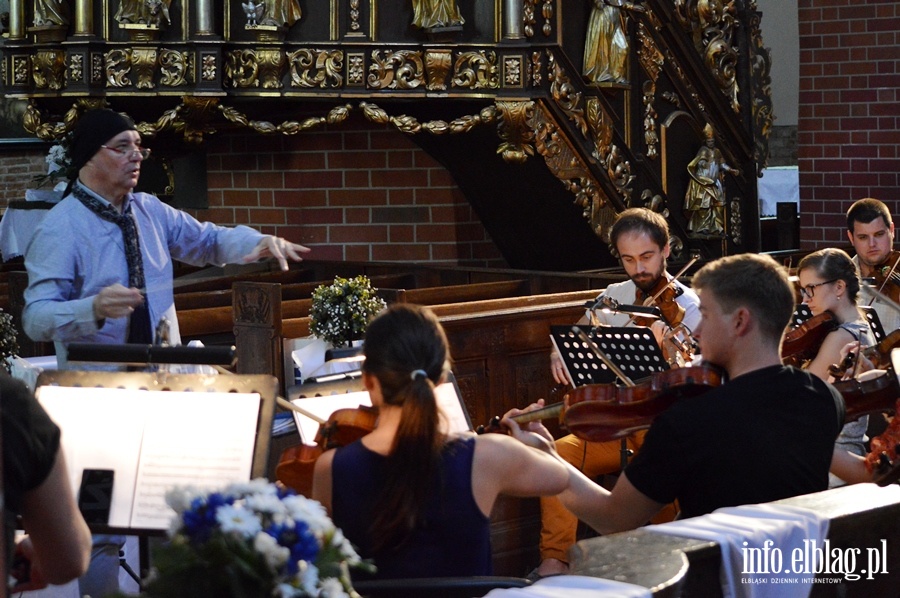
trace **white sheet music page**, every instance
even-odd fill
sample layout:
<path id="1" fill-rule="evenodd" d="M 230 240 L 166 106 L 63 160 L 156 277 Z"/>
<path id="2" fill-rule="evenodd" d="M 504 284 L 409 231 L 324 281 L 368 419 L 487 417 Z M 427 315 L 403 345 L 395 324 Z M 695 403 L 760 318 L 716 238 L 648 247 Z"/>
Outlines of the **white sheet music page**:
<path id="1" fill-rule="evenodd" d="M 248 480 L 251 472 L 260 400 L 259 394 L 151 391 L 103 388 L 81 388 L 46 386 L 38 389 L 38 398 L 51 417 L 62 428 L 62 445 L 66 455 L 72 489 L 77 493 L 83 469 L 113 469 L 115 473 L 109 526 L 122 528 L 167 529 L 174 512 L 165 505 L 164 494 L 170 487 L 188 485 L 203 489 L 219 487 L 231 482 Z"/>

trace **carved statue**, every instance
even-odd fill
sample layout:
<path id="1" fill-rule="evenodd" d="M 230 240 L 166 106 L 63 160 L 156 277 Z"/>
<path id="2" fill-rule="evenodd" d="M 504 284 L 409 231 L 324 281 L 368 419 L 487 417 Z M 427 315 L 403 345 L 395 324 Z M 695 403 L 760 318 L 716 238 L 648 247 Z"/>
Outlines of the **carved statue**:
<path id="1" fill-rule="evenodd" d="M 740 171 L 726 164 L 721 153 L 715 146 L 714 131 L 708 123 L 704 129 L 706 141 L 697 154 L 687 167 L 690 178 L 685 198 L 685 210 L 690 212 L 688 229 L 693 237 L 724 237 L 725 207 L 726 200 L 724 192 L 723 180 L 726 173 L 740 175 Z"/>
<path id="2" fill-rule="evenodd" d="M 613 82 L 626 82 L 626 60 L 629 49 L 629 42 L 625 32 L 625 4 L 611 0 L 594 0 L 588 24 L 584 53 L 583 75 L 590 83 Z"/>
<path id="3" fill-rule="evenodd" d="M 254 0 L 249 0 L 249 2 L 243 2 L 242 5 L 247 21 L 246 26 L 257 26 L 262 19 L 266 5 L 263 2 L 255 3 Z"/>
<path id="4" fill-rule="evenodd" d="M 412 0 L 414 12 L 412 24 L 418 28 L 427 29 L 444 27 L 459 26 L 463 24 L 464 20 L 460 14 L 455 0 Z"/>
<path id="5" fill-rule="evenodd" d="M 260 25 L 290 27 L 302 17 L 301 10 L 298 0 L 264 0 L 265 10 L 261 20 L 259 22 Z"/>
<path id="6" fill-rule="evenodd" d="M 67 26 L 69 23 L 69 7 L 66 0 L 35 0 L 34 9 L 34 26 L 38 27 L 55 25 L 60 26 Z"/>
<path id="7" fill-rule="evenodd" d="M 114 18 L 121 24 L 144 24 L 150 26 L 159 27 L 164 24 L 170 24 L 169 9 L 172 0 L 121 0 L 118 10 Z"/>

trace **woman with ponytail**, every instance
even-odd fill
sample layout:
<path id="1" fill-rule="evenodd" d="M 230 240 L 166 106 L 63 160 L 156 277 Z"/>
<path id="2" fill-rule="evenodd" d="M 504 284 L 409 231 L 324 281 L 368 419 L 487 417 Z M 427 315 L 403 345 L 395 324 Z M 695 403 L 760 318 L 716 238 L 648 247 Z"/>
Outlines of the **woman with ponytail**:
<path id="1" fill-rule="evenodd" d="M 498 495 L 533 496 L 557 494 L 568 486 L 568 473 L 562 464 L 549 456 L 501 434 L 471 435 L 449 435 L 444 432 L 434 393 L 435 386 L 442 382 L 450 364 L 447 340 L 437 319 L 429 309 L 398 303 L 383 312 L 371 322 L 365 335 L 363 381 L 379 414 L 377 428 L 354 444 L 324 453 L 316 463 L 312 496 L 326 507 L 337 525 L 358 549 L 362 557 L 373 559 L 381 579 L 485 575 L 492 573 L 488 516 Z"/>

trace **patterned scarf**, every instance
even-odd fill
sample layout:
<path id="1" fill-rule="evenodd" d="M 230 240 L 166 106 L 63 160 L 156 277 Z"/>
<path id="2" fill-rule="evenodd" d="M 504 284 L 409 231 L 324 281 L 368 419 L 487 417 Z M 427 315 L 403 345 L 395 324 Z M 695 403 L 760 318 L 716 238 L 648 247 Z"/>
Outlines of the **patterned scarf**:
<path id="1" fill-rule="evenodd" d="M 131 204 L 129 201 L 121 214 L 114 207 L 99 200 L 84 190 L 81 186 L 76 184 L 72 189 L 73 195 L 86 207 L 101 218 L 118 225 L 122 232 L 124 243 L 129 279 L 128 283 L 129 287 L 145 290 L 145 280 L 137 226 L 132 214 Z M 145 295 L 143 304 L 135 308 L 130 320 L 129 334 L 127 342 L 134 343 L 149 344 L 152 340 L 149 312 Z"/>

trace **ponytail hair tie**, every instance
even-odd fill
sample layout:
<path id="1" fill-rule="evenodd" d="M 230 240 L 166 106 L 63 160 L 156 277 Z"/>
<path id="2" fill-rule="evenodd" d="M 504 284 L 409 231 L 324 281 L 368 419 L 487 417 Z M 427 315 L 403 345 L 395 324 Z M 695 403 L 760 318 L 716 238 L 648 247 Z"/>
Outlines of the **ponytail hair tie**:
<path id="1" fill-rule="evenodd" d="M 428 376 L 426 371 L 422 369 L 416 369 L 411 372 L 410 377 L 411 381 L 416 381 L 418 378 L 420 376 L 427 379 Z"/>

